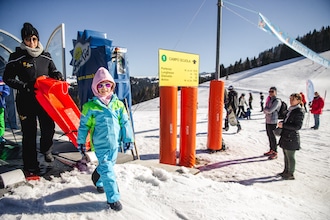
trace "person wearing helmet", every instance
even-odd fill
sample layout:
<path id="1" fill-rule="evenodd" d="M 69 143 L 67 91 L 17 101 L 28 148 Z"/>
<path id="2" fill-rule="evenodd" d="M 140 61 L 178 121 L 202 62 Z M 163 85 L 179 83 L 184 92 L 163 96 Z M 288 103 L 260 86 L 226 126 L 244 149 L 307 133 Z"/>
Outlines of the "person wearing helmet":
<path id="1" fill-rule="evenodd" d="M 238 120 L 237 121 L 237 116 L 236 116 L 238 104 L 238 100 L 237 96 L 238 96 L 237 92 L 235 91 L 233 86 L 231 84 L 228 88 L 228 92 L 225 91 L 225 108 L 227 113 L 226 116 L 225 121 L 225 125 L 224 130 L 227 131 L 229 130 L 229 121 L 228 119 L 229 113 L 228 109 L 231 107 L 234 112 L 234 113 L 236 117 L 237 125 L 237 133 L 241 130 L 241 126 Z"/>

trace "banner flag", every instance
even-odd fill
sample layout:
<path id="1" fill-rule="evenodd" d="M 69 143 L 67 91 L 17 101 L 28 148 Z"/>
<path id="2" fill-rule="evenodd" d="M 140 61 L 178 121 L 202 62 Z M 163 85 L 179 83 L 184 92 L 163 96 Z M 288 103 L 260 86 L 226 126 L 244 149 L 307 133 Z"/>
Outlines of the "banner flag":
<path id="1" fill-rule="evenodd" d="M 77 40 L 73 40 L 74 48 L 71 52 L 72 57 L 71 64 L 73 67 L 73 75 L 77 76 L 78 90 L 78 94 L 81 108 L 84 103 L 94 96 L 91 89 L 92 81 L 95 73 L 99 67 L 103 67 L 107 68 L 114 79 L 116 83 L 115 93 L 122 102 L 127 102 L 129 112 L 131 113 L 132 97 L 131 92 L 130 77 L 127 58 L 127 48 L 115 46 L 112 45 L 112 40 L 108 39 L 106 33 L 90 30 L 78 31 Z M 131 119 L 133 119 L 131 114 Z"/>
<path id="2" fill-rule="evenodd" d="M 259 20 L 260 18 L 258 25 L 261 29 L 275 36 L 282 42 L 289 47 L 302 55 L 312 60 L 313 61 L 318 63 L 322 65 L 327 68 L 329 68 L 330 66 L 330 61 L 324 58 L 304 45 L 298 41 L 292 38 L 288 35 L 280 30 L 279 28 L 275 26 L 264 16 L 260 13 L 259 14 Z"/>
<path id="3" fill-rule="evenodd" d="M 64 79 L 66 79 L 66 71 L 65 44 L 65 27 L 63 23 L 62 24 L 55 28 L 48 40 L 45 51 L 49 52 L 50 53 L 53 60 L 57 69 L 63 73 Z"/>
<path id="4" fill-rule="evenodd" d="M 16 48 L 20 46 L 21 40 L 15 36 L 5 31 L 0 29 L 0 37 L 1 41 L 0 46 L 0 76 L 2 76 L 9 58 L 10 54 L 14 52 Z M 5 113 L 5 123 L 6 127 L 8 127 L 12 129 L 18 129 L 17 122 L 17 117 L 18 119 L 16 112 L 14 92 L 13 88 L 10 87 L 10 93 L 9 95 L 5 97 L 6 104 Z"/>
<path id="5" fill-rule="evenodd" d="M 309 78 L 306 82 L 306 87 L 307 93 L 308 103 L 312 102 L 314 98 L 314 87 L 312 82 Z"/>

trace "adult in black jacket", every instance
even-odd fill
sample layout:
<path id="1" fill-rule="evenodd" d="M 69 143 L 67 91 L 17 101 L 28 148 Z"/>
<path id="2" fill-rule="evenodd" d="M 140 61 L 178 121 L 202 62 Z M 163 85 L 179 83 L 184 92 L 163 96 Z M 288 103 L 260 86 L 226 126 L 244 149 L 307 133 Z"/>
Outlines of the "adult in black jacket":
<path id="1" fill-rule="evenodd" d="M 41 133 L 40 142 L 40 151 L 44 156 L 46 162 L 52 162 L 54 159 L 51 153 L 51 148 L 53 144 L 53 137 L 55 130 L 55 125 L 53 120 L 48 115 L 40 105 L 36 99 L 34 89 L 34 83 L 39 76 L 45 75 L 53 78 L 62 80 L 63 78 L 61 73 L 57 71 L 54 63 L 49 53 L 43 51 L 43 46 L 40 44 L 38 31 L 29 23 L 24 23 L 23 27 L 21 30 L 22 43 L 10 57 L 5 69 L 3 77 L 4 82 L 9 86 L 17 90 L 16 101 L 16 105 L 20 120 L 22 133 L 23 134 L 22 143 L 23 150 L 22 152 L 24 168 L 25 172 L 29 174 L 39 174 L 39 163 L 37 159 L 37 146 L 36 142 L 37 132 L 37 117 L 38 119 Z"/>
<path id="2" fill-rule="evenodd" d="M 304 116 L 304 112 L 300 104 L 302 102 L 302 98 L 299 93 L 295 93 L 290 95 L 290 106 L 286 117 L 284 121 L 278 122 L 278 127 L 282 129 L 281 136 L 279 142 L 280 147 L 283 149 L 284 157 L 284 171 L 278 175 L 283 176 L 283 179 L 290 180 L 294 180 L 295 162 L 295 152 L 300 149 L 300 140 L 299 131 L 302 127 Z"/>

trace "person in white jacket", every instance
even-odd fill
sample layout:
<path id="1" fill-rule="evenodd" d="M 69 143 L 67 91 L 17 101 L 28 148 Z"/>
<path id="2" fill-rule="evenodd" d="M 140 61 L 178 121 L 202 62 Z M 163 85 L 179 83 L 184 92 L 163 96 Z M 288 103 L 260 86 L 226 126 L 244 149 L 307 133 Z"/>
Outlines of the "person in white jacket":
<path id="1" fill-rule="evenodd" d="M 248 106 L 248 105 L 245 99 L 245 95 L 243 92 L 239 98 L 238 107 L 237 117 L 242 118 L 243 118 L 246 112 L 245 111 L 245 105 Z"/>

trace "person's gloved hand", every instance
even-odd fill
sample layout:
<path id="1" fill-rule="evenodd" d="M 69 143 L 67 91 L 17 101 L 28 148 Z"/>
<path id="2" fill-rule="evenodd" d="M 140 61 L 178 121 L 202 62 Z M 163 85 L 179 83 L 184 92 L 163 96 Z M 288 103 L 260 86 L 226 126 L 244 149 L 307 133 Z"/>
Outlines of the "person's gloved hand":
<path id="1" fill-rule="evenodd" d="M 86 156 L 85 151 L 86 153 L 86 148 L 85 144 L 78 144 L 78 147 L 77 148 L 79 152 L 80 152 L 83 157 Z"/>
<path id="2" fill-rule="evenodd" d="M 76 163 L 76 167 L 77 167 L 79 171 L 86 171 L 88 170 L 88 166 L 87 164 L 88 162 L 84 156 L 83 158 Z"/>
<path id="3" fill-rule="evenodd" d="M 124 143 L 124 151 L 126 152 L 128 150 L 132 150 L 134 147 L 134 143 L 132 142 L 127 142 L 129 143 Z"/>
<path id="4" fill-rule="evenodd" d="M 34 87 L 35 81 L 29 81 L 31 82 L 24 83 L 21 91 L 25 92 L 30 93 L 34 92 L 36 89 Z"/>
<path id="5" fill-rule="evenodd" d="M 60 71 L 56 70 L 54 71 L 50 73 L 49 72 L 49 77 L 50 77 L 57 80 L 64 81 L 63 75 Z"/>

